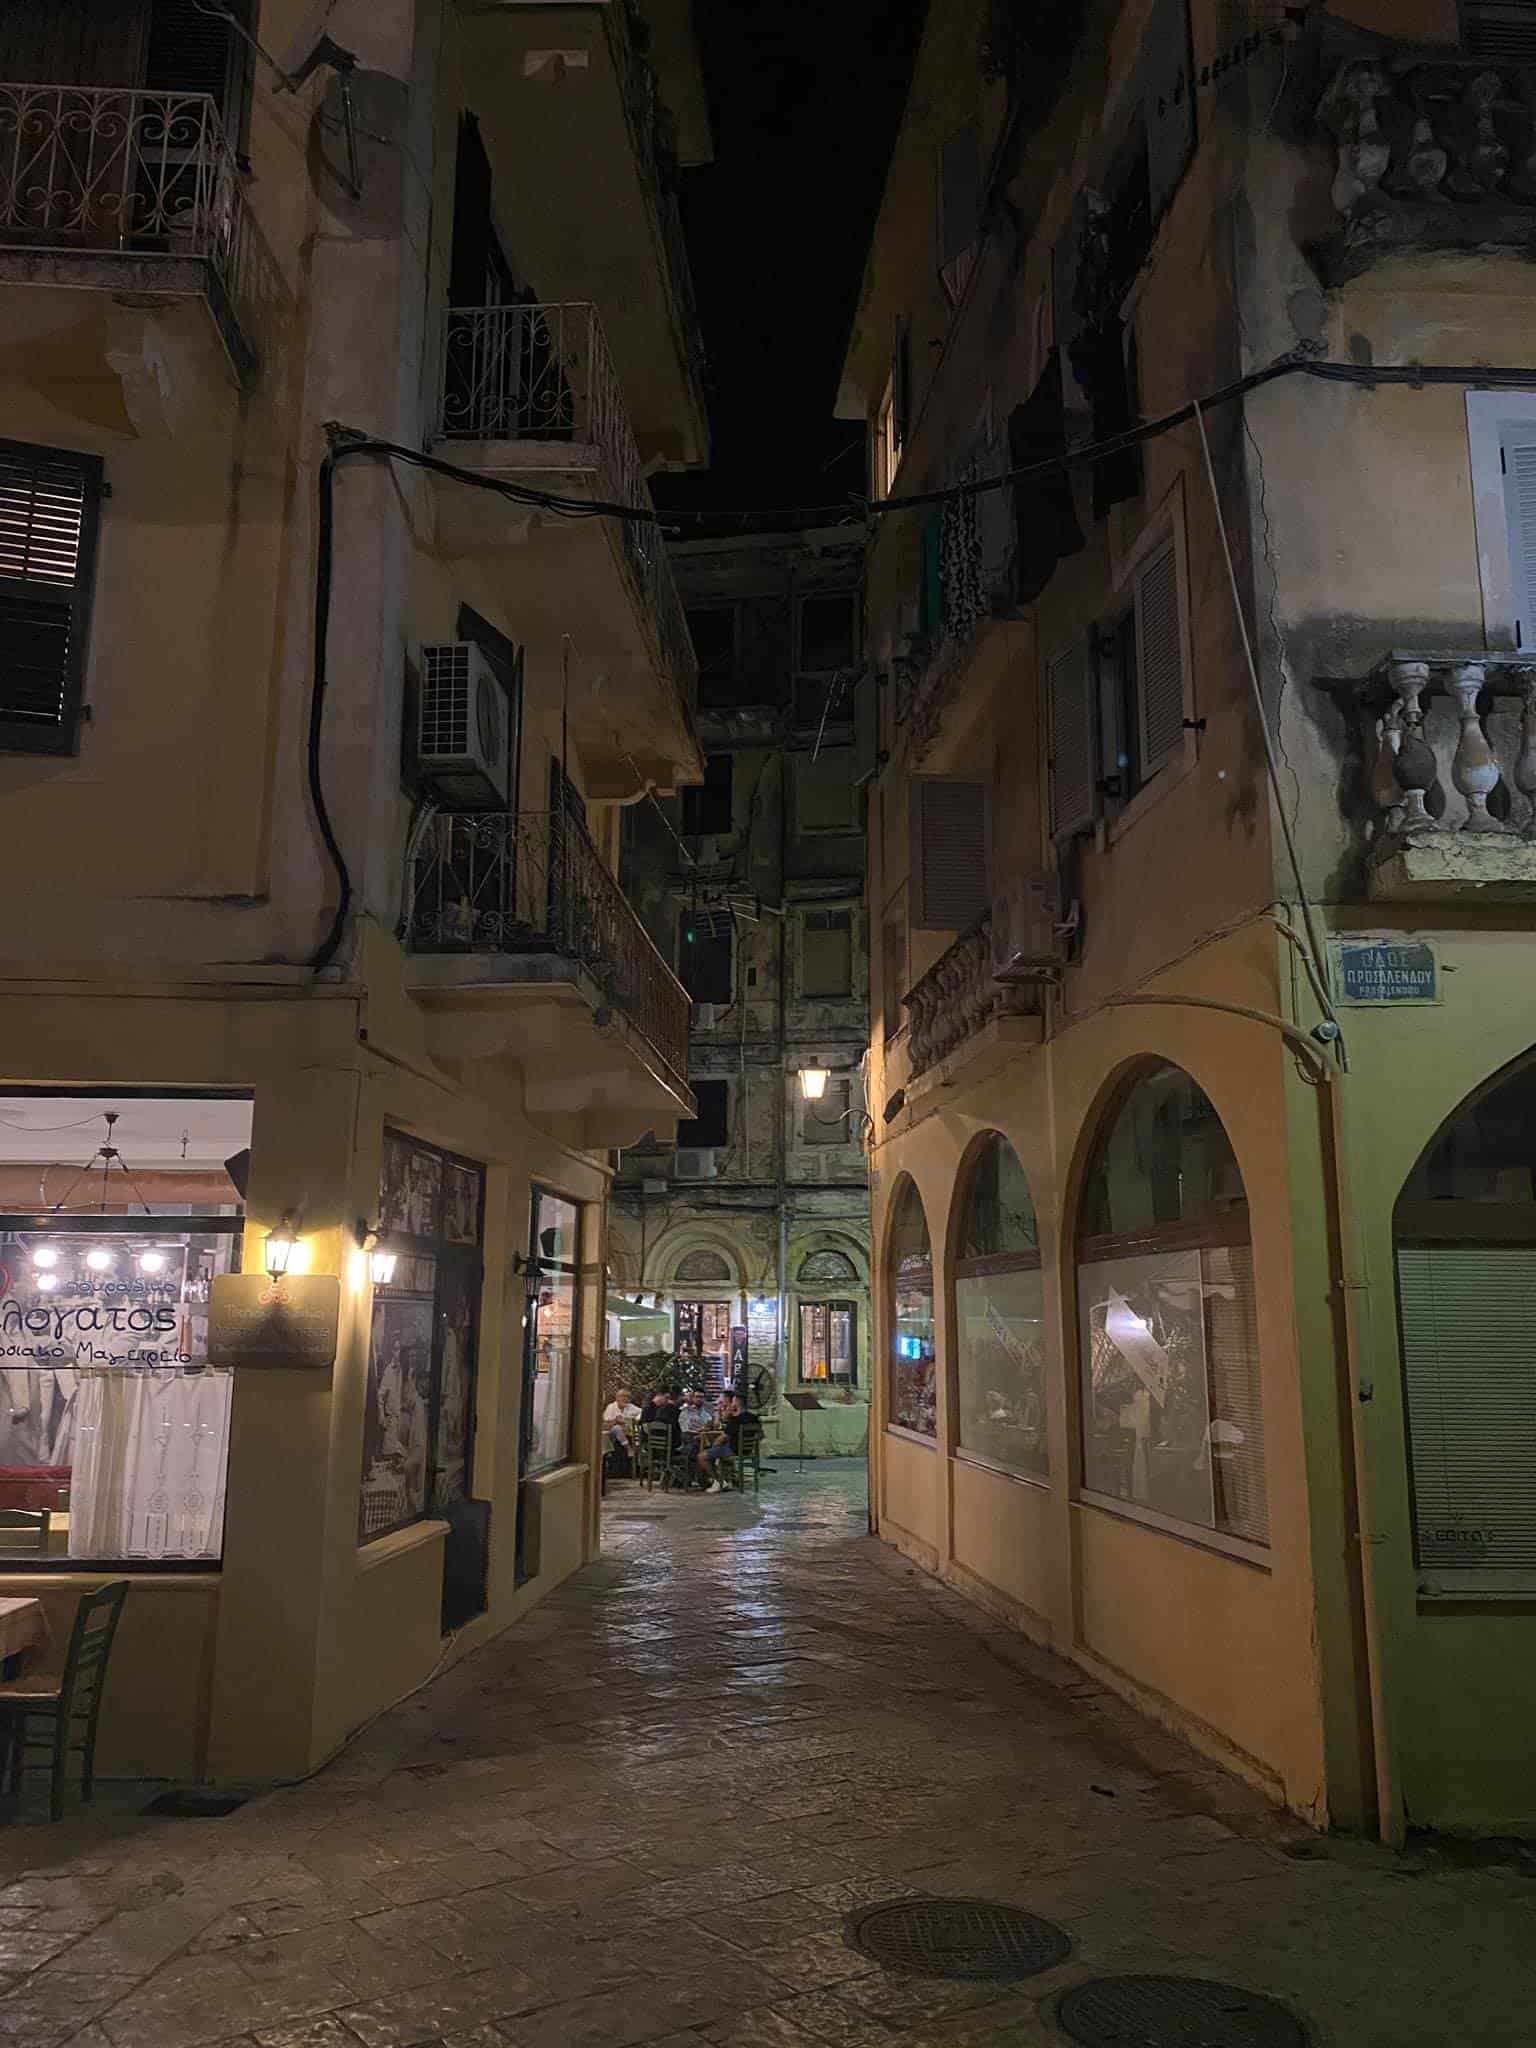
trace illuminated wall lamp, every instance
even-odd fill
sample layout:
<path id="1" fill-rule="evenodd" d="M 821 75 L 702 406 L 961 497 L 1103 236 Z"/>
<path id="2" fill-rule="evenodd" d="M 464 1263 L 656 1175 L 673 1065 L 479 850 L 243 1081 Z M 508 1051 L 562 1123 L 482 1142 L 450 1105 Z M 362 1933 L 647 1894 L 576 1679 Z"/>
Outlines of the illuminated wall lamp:
<path id="1" fill-rule="evenodd" d="M 354 1227 L 354 1233 L 359 1249 L 367 1254 L 370 1281 L 376 1286 L 386 1286 L 394 1280 L 399 1253 L 383 1242 L 377 1226 L 371 1226 L 360 1217 Z"/>
<path id="2" fill-rule="evenodd" d="M 829 1078 L 829 1070 L 818 1065 L 802 1066 L 799 1071 L 799 1082 L 803 1099 L 814 1102 L 824 1098 Z"/>
<path id="3" fill-rule="evenodd" d="M 264 1242 L 264 1263 L 267 1274 L 274 1280 L 279 1279 L 287 1273 L 297 1245 L 297 1212 L 286 1210 L 277 1229 L 267 1233 Z"/>

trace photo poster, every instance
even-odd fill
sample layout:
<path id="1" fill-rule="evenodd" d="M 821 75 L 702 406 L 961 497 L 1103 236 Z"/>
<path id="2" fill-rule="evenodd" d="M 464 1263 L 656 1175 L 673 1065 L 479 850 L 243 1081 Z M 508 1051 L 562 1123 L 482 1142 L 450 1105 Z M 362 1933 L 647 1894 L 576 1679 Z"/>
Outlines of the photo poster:
<path id="1" fill-rule="evenodd" d="M 393 1130 L 384 1131 L 380 1194 L 380 1235 L 435 1240 L 438 1236 L 446 1160 L 440 1152 Z"/>
<path id="2" fill-rule="evenodd" d="M 373 1307 L 364 1416 L 359 1538 L 362 1542 L 388 1533 L 420 1517 L 426 1509 L 433 1394 L 434 1301 L 432 1296 L 376 1295 Z"/>
<path id="3" fill-rule="evenodd" d="M 1084 1482 L 1090 1489 L 1140 1503 L 1178 1518 L 1209 1522 L 1213 1512 L 1208 1444 L 1210 1412 L 1204 1292 L 1200 1252 L 1195 1249 L 1110 1259 L 1080 1268 L 1080 1309 L 1089 1340 Z"/>
<path id="4" fill-rule="evenodd" d="M 471 1488 L 482 1264 L 477 1252 L 469 1247 L 446 1249 L 439 1262 L 436 1307 L 438 1350 L 436 1381 L 438 1398 L 433 1427 L 431 1513 L 440 1515 L 469 1495 Z"/>

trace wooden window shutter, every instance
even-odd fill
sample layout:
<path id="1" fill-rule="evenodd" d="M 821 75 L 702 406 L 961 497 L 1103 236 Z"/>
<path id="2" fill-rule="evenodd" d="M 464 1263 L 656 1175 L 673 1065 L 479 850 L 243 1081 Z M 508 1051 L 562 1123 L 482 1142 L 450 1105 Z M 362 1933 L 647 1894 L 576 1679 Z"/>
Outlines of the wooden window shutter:
<path id="1" fill-rule="evenodd" d="M 92 591 L 102 470 L 99 458 L 0 440 L 0 750 L 68 755 L 76 749 Z"/>
<path id="2" fill-rule="evenodd" d="M 1151 223 L 1156 223 L 1170 202 L 1194 150 L 1196 138 L 1191 35 L 1187 0 L 1155 0 L 1143 41 L 1139 69 L 1147 151 Z"/>
<path id="3" fill-rule="evenodd" d="M 1176 550 L 1171 536 L 1157 548 L 1136 576 L 1135 588 L 1135 626 L 1140 763 L 1143 780 L 1155 772 L 1182 746 L 1185 709 L 1183 649 Z"/>
<path id="4" fill-rule="evenodd" d="M 1047 667 L 1048 760 L 1050 832 L 1057 840 L 1088 829 L 1095 822 L 1098 769 L 1094 679 L 1086 641 L 1058 655 Z"/>
<path id="5" fill-rule="evenodd" d="M 1502 63 L 1523 64 L 1536 61 L 1536 7 L 1531 0 L 1461 0 L 1460 17 L 1462 48 L 1470 56 Z"/>
<path id="6" fill-rule="evenodd" d="M 1500 449 L 1510 562 L 1510 585 L 1513 601 L 1516 646 L 1525 649 L 1536 647 L 1536 421 L 1517 425 L 1509 421 L 1501 426 Z"/>
<path id="7" fill-rule="evenodd" d="M 912 870 L 916 895 L 911 923 L 914 929 L 959 931 L 966 928 L 986 909 L 988 866 L 988 803 L 985 783 L 937 775 L 912 777 Z"/>

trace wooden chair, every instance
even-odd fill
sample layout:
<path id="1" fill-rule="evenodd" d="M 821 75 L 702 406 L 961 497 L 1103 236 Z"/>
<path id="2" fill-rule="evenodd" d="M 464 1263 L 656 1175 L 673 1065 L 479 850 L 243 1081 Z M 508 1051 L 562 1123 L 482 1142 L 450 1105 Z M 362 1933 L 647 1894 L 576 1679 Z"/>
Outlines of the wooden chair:
<path id="1" fill-rule="evenodd" d="M 764 1433 L 763 1424 L 756 1416 L 747 1416 L 743 1421 L 739 1432 L 737 1453 L 719 1461 L 727 1470 L 729 1482 L 742 1492 L 746 1491 L 746 1474 L 750 1470 L 754 1495 L 760 1492 L 761 1462 L 761 1447 Z"/>
<path id="2" fill-rule="evenodd" d="M 6 1790 L 19 1796 L 29 1750 L 47 1753 L 51 1769 L 50 1818 L 62 1820 L 68 1756 L 78 1750 L 82 1760 L 80 1785 L 83 1802 L 92 1800 L 97 1729 L 111 1648 L 129 1586 L 121 1579 L 83 1596 L 77 1606 L 62 1673 L 41 1673 L 0 1684 L 0 1724 L 7 1750 Z"/>
<path id="3" fill-rule="evenodd" d="M 646 1491 L 652 1490 L 659 1473 L 664 1489 L 670 1485 L 676 1432 L 670 1423 L 652 1423 L 645 1427 L 642 1439 Z"/>

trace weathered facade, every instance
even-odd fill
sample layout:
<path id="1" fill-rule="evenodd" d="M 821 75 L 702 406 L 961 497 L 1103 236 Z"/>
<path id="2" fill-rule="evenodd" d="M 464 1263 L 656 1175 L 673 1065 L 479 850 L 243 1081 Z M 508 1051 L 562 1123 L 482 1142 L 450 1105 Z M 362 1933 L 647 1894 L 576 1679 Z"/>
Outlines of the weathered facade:
<path id="1" fill-rule="evenodd" d="M 520 1612 L 593 1552 L 606 1201 L 612 1149 L 687 1114 L 687 999 L 622 898 L 615 873 L 621 803 L 696 778 L 695 661 L 643 477 L 707 457 L 698 342 L 676 211 L 676 170 L 710 146 L 696 59 L 678 9 L 580 1 L 535 8 L 429 0 L 269 0 L 219 11 L 176 0 L 17 0 L 0 21 L 0 390 L 0 804 L 7 818 L 3 1023 L 6 1327 L 14 1339 L 6 1505 L 34 1518 L 35 1552 L 7 1555 L 6 1590 L 40 1588 L 61 1623 L 76 1592 L 125 1573 L 132 1587 L 107 1703 L 100 1767 L 129 1775 L 253 1779 L 305 1772 L 371 1715 Z M 67 1172 L 104 1136 L 133 1179 Z M 267 1296 L 258 1328 L 231 1323 L 237 1271 Z M 309 1294 L 305 1363 L 270 1333 Z M 596 497 L 626 516 L 571 518 Z"/>
<path id="2" fill-rule="evenodd" d="M 872 1413 L 874 1510 L 882 1535 L 1029 1633 L 1071 1655 L 1299 1812 L 1339 1826 L 1536 1826 L 1525 1734 L 1536 1699 L 1536 1518 L 1525 1328 L 1536 1255 L 1532 1038 L 1532 537 L 1536 195 L 1526 171 L 1536 38 L 1504 8 L 1355 1 L 1237 21 L 1213 0 L 1064 7 L 1028 31 L 1002 6 L 934 9 L 889 175 L 846 373 L 844 406 L 869 420 L 875 494 L 904 496 L 1013 472 L 1011 485 L 881 517 L 869 562 L 869 655 L 882 677 L 881 768 L 871 803 L 873 1198 L 879 1374 Z"/>
<path id="3" fill-rule="evenodd" d="M 688 1069 L 700 1116 L 678 1127 L 676 1144 L 651 1141 L 624 1153 L 615 1190 L 609 1271 L 616 1297 L 663 1296 L 664 1318 L 616 1332 L 627 1344 L 698 1352 L 728 1374 L 733 1330 L 770 1421 L 769 1445 L 812 1453 L 863 1453 L 871 1359 L 867 1184 L 861 1063 L 867 1036 L 868 943 L 862 900 L 869 685 L 859 658 L 863 530 L 834 530 L 674 546 L 671 557 L 701 659 L 700 728 L 706 779 L 678 800 L 629 810 L 621 871 L 631 900 L 693 997 Z M 824 1097 L 806 1101 L 797 1075 L 813 1065 L 829 1075 Z"/>

